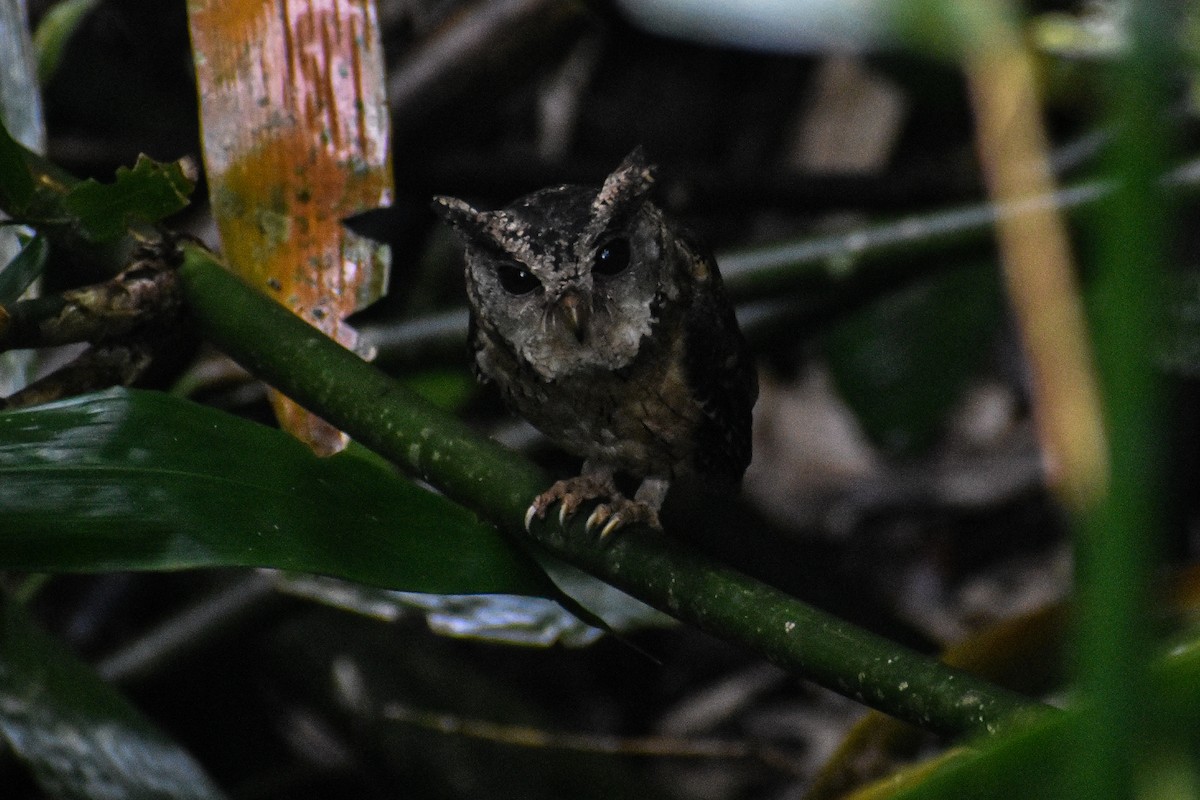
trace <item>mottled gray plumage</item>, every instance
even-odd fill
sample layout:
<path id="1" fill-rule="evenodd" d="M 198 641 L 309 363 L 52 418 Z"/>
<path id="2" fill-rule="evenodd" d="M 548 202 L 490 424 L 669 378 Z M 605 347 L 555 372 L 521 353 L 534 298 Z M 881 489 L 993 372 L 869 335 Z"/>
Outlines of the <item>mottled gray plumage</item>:
<path id="1" fill-rule="evenodd" d="M 562 500 L 562 515 L 570 515 L 585 499 L 605 499 L 588 522 L 605 533 L 635 520 L 658 525 L 657 514 L 670 479 L 687 472 L 736 484 L 751 459 L 751 410 L 757 395 L 755 371 L 712 256 L 689 235 L 669 222 L 649 198 L 654 173 L 639 149 L 630 154 L 600 187 L 560 186 L 535 192 L 498 211 L 480 211 L 455 198 L 436 197 L 435 207 L 460 235 L 466 250 L 466 282 L 472 314 L 471 342 L 478 376 L 497 385 L 506 404 L 568 451 L 585 458 L 582 476 L 558 483 L 534 500 L 529 513 L 542 516 L 553 501 Z M 644 479 L 633 501 L 621 497 L 612 481 L 616 470 Z"/>

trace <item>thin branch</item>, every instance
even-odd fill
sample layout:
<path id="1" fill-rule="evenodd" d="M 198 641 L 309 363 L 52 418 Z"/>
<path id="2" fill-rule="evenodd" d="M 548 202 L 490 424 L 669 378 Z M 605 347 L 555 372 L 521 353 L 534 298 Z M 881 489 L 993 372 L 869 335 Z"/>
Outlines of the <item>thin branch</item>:
<path id="1" fill-rule="evenodd" d="M 383 719 L 418 727 L 444 734 L 465 737 L 515 747 L 558 750 L 604 755 L 687 759 L 756 760 L 767 766 L 795 777 L 804 777 L 801 767 L 781 749 L 765 744 L 738 741 L 657 736 L 626 737 L 591 733 L 575 733 L 547 730 L 530 726 L 503 724 L 451 714 L 414 710 L 393 703 L 383 707 Z"/>
<path id="2" fill-rule="evenodd" d="M 162 259 L 163 254 L 148 248 L 137 252 L 131 265 L 111 280 L 58 294 L 0 305 L 0 351 L 88 342 L 94 344 L 62 367 L 0 401 L 0 409 L 31 406 L 116 385 L 131 386 L 147 370 L 157 355 L 179 343 L 181 330 L 179 281 L 173 266 Z"/>
<path id="3" fill-rule="evenodd" d="M 1081 510 L 1103 494 L 1109 465 L 1099 395 L 1078 280 L 1072 261 L 1065 223 L 1058 208 L 1046 207 L 1041 212 L 1000 218 L 996 228 L 1003 273 L 1028 366 L 1035 417 L 1049 481 L 1068 505 Z M 964 67 L 975 113 L 977 149 L 990 192 L 997 202 L 1013 203 L 1025 197 L 1051 195 L 1053 186 L 1031 55 L 1024 48 L 1013 17 L 998 10 L 975 47 L 968 49 Z"/>

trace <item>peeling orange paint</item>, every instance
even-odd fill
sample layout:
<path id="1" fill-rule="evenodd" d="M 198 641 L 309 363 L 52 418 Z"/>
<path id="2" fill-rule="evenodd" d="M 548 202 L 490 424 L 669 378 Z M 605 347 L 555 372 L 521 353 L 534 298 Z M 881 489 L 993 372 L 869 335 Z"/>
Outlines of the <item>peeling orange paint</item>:
<path id="1" fill-rule="evenodd" d="M 382 54 L 374 6 L 370 0 L 192 0 L 189 14 L 200 96 L 204 154 L 212 203 L 226 260 L 243 277 L 342 344 L 353 348 L 355 335 L 342 319 L 382 294 L 387 260 L 377 246 L 344 229 L 339 220 L 391 202 L 392 190 Z M 343 440 L 280 397 L 275 408 L 282 424 L 322 453 L 339 449 Z"/>

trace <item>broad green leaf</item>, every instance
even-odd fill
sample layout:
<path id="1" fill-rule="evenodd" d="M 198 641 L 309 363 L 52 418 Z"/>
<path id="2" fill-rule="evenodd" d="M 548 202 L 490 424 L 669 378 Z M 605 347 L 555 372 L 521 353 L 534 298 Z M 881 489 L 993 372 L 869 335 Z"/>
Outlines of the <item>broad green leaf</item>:
<path id="1" fill-rule="evenodd" d="M 49 252 L 49 243 L 44 236 L 38 235 L 24 245 L 19 253 L 6 265 L 0 271 L 0 305 L 6 305 L 16 301 L 37 278 L 41 273 L 46 263 Z"/>
<path id="2" fill-rule="evenodd" d="M 24 211 L 34 195 L 35 188 L 33 176 L 27 162 L 25 149 L 13 138 L 4 125 L 0 123 L 0 206 L 11 213 L 16 214 Z"/>
<path id="3" fill-rule="evenodd" d="M 60 0 L 45 13 L 38 24 L 33 39 L 37 52 L 37 65 L 38 79 L 42 85 L 47 84 L 58 68 L 62 60 L 63 54 L 80 25 L 97 5 L 100 0 Z"/>
<path id="4" fill-rule="evenodd" d="M 945 418 L 979 368 L 1000 318 L 1001 298 L 996 272 L 984 265 L 949 272 L 886 297 L 837 325 L 825 339 L 825 350 L 836 385 L 872 440 L 894 453 L 913 454 L 933 443 Z"/>
<path id="5" fill-rule="evenodd" d="M 159 163 L 142 154 L 132 169 L 125 167 L 118 168 L 114 183 L 105 184 L 89 179 L 72 187 L 63 201 L 64 208 L 73 218 L 84 238 L 97 243 L 113 241 L 135 224 L 157 222 L 185 207 L 194 185 L 183 162 Z"/>
<path id="6" fill-rule="evenodd" d="M 100 798 L 183 800 L 217 800 L 224 796 L 187 752 L 168 739 L 69 650 L 29 622 L 22 608 L 0 597 L 0 734 L 15 754 L 27 764 L 46 795 L 63 800 L 93 800 Z"/>
<path id="7" fill-rule="evenodd" d="M 52 572 L 123 570 L 162 570 L 225 566 L 258 566 L 329 575 L 384 588 L 448 594 L 499 593 L 547 596 L 554 591 L 538 568 L 516 546 L 461 507 L 406 480 L 383 460 L 358 446 L 324 460 L 282 432 L 157 392 L 113 390 L 53 404 L 0 414 L 0 568 Z"/>

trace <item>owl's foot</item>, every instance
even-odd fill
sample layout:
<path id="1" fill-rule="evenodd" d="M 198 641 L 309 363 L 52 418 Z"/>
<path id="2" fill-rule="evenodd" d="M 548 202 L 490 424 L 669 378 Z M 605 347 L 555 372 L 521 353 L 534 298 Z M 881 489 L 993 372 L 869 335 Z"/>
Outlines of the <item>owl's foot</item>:
<path id="1" fill-rule="evenodd" d="M 589 532 L 598 532 L 598 538 L 603 541 L 615 531 L 630 524 L 641 523 L 661 531 L 662 529 L 657 510 L 647 503 L 635 500 L 630 500 L 617 494 L 610 502 L 599 504 L 588 518 L 586 526 Z"/>
<path id="2" fill-rule="evenodd" d="M 584 473 L 577 477 L 558 481 L 534 500 L 525 514 L 525 525 L 527 532 L 534 518 L 543 519 L 550 505 L 560 501 L 559 522 L 564 525 L 579 509 L 582 504 L 590 500 L 600 499 L 604 501 L 594 509 L 587 519 L 586 527 L 589 532 L 598 533 L 598 538 L 603 541 L 615 531 L 630 524 L 641 523 L 661 531 L 662 527 L 658 515 L 669 485 L 667 479 L 649 477 L 644 479 L 632 501 L 617 491 L 611 472 L 585 463 Z"/>
<path id="3" fill-rule="evenodd" d="M 581 505 L 590 500 L 599 499 L 620 498 L 610 475 L 598 474 L 585 474 L 572 478 L 558 481 L 547 490 L 535 498 L 527 510 L 524 521 L 527 532 L 534 518 L 544 519 L 549 506 L 560 501 L 559 521 L 563 524 L 578 511 Z"/>

